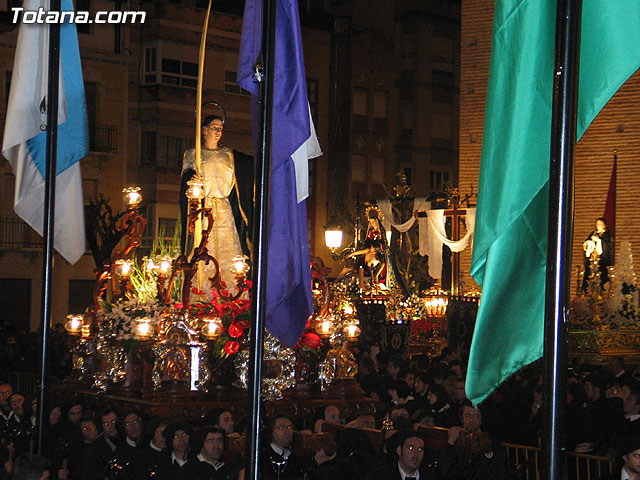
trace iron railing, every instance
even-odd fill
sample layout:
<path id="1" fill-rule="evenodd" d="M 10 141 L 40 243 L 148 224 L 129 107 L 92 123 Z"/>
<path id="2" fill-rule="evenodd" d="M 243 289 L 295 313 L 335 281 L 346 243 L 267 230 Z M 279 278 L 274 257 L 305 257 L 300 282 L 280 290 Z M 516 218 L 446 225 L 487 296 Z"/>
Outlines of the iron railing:
<path id="1" fill-rule="evenodd" d="M 0 217 L 0 248 L 13 250 L 42 248 L 42 237 L 26 223 L 18 217 Z"/>
<path id="2" fill-rule="evenodd" d="M 568 452 L 564 452 L 564 463 L 567 480 L 594 480 L 604 475 L 604 474 L 613 472 L 614 461 L 609 458 L 582 453 Z M 541 480 L 539 467 L 540 457 L 540 449 L 537 447 L 506 443 L 502 443 L 507 452 L 507 455 L 511 463 L 518 470 L 518 479 L 525 480 Z"/>
<path id="3" fill-rule="evenodd" d="M 40 374 L 24 372 L 11 372 L 4 378 L 12 387 L 14 392 L 18 392 L 25 395 L 33 395 L 38 393 L 40 388 Z M 47 378 L 47 387 L 50 388 L 58 383 L 60 381 L 57 377 L 49 375 Z"/>
<path id="4" fill-rule="evenodd" d="M 117 153 L 117 127 L 112 125 L 102 125 L 94 124 L 89 126 L 90 151 L 94 152 L 111 153 Z"/>

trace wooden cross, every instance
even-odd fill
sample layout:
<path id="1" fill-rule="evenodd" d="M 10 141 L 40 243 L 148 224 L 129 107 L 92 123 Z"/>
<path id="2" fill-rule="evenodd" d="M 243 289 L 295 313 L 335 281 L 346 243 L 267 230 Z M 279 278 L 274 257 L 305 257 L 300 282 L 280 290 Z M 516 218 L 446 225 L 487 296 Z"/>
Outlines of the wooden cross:
<path id="1" fill-rule="evenodd" d="M 451 217 L 452 221 L 452 236 L 451 240 L 454 242 L 460 240 L 460 226 L 459 221 L 461 216 L 466 216 L 467 210 L 459 208 L 460 202 L 460 197 L 459 196 L 452 197 L 450 201 L 452 208 L 444 211 L 444 217 Z M 460 252 L 452 252 L 451 294 L 455 296 L 459 294 L 460 268 Z"/>
<path id="2" fill-rule="evenodd" d="M 460 241 L 460 226 L 459 221 L 462 216 L 466 216 L 467 210 L 458 208 L 466 201 L 466 207 L 471 208 L 470 199 L 475 195 L 473 191 L 473 185 L 471 185 L 471 194 L 466 194 L 462 199 L 457 188 L 452 189 L 448 202 L 452 208 L 444 211 L 444 217 L 451 217 L 452 221 L 452 241 Z M 452 295 L 460 295 L 460 252 L 452 252 L 452 278 L 451 282 L 452 288 Z"/>
<path id="3" fill-rule="evenodd" d="M 472 186 L 471 188 L 471 194 L 467 194 L 461 199 L 457 188 L 452 190 L 451 194 L 448 200 L 450 209 L 444 211 L 444 216 L 452 218 L 452 236 L 451 241 L 456 241 L 460 240 L 460 218 L 466 216 L 467 210 L 459 207 L 466 202 L 468 209 L 470 206 L 470 200 L 474 195 Z M 459 295 L 460 291 L 460 252 L 452 252 L 451 295 Z M 415 210 L 413 215 L 418 218 L 427 216 L 427 212 Z"/>

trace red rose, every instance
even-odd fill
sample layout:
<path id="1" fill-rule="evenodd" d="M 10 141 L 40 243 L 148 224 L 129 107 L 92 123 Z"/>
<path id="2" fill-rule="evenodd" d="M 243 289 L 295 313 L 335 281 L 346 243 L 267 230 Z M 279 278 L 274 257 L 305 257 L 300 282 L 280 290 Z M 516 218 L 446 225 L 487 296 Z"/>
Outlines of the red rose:
<path id="1" fill-rule="evenodd" d="M 320 337 L 314 333 L 306 333 L 301 336 L 300 343 L 305 346 L 312 349 L 316 349 L 320 347 L 321 343 Z"/>
<path id="2" fill-rule="evenodd" d="M 244 329 L 244 328 L 237 323 L 234 322 L 229 325 L 228 330 L 229 335 L 233 338 L 238 338 L 243 335 Z"/>
<path id="3" fill-rule="evenodd" d="M 223 317 L 228 313 L 231 308 L 228 304 L 218 304 L 214 305 L 217 311 L 219 316 Z"/>
<path id="4" fill-rule="evenodd" d="M 234 341 L 227 341 L 224 347 L 224 350 L 227 355 L 232 355 L 238 352 L 240 345 L 238 342 Z"/>
<path id="5" fill-rule="evenodd" d="M 242 313 L 248 310 L 251 306 L 251 301 L 244 299 L 240 298 L 235 301 L 234 304 L 238 311 L 238 313 Z"/>
<path id="6" fill-rule="evenodd" d="M 243 319 L 235 322 L 237 325 L 244 329 L 249 328 L 250 324 L 249 320 Z"/>
<path id="7" fill-rule="evenodd" d="M 175 303 L 174 306 L 177 309 L 183 309 L 184 307 L 183 303 Z"/>

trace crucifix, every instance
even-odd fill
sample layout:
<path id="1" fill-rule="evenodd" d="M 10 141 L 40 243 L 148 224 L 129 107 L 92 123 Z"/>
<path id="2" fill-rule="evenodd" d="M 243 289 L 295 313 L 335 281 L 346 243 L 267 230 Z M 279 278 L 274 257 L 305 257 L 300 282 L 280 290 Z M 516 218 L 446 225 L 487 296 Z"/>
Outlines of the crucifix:
<path id="1" fill-rule="evenodd" d="M 473 186 L 471 186 L 471 193 L 465 195 L 462 199 L 457 188 L 452 188 L 449 192 L 447 201 L 449 206 L 444 212 L 444 217 L 450 217 L 452 222 L 451 241 L 455 242 L 460 240 L 460 217 L 466 217 L 467 210 L 459 207 L 466 202 L 466 208 L 471 208 L 470 199 L 475 195 L 473 191 Z M 460 295 L 460 252 L 452 252 L 451 263 L 451 295 Z M 413 215 L 417 218 L 427 216 L 427 212 L 415 210 Z"/>
<path id="2" fill-rule="evenodd" d="M 466 209 L 460 209 L 460 205 L 466 201 L 468 209 L 470 199 L 473 195 L 473 188 L 471 194 L 466 195 L 461 200 L 458 188 L 453 188 L 449 197 L 448 202 L 451 208 L 444 211 L 444 216 L 451 218 L 452 225 L 451 238 L 453 242 L 460 240 L 460 218 L 467 215 Z M 455 296 L 460 294 L 460 252 L 452 252 L 451 267 L 452 267 L 451 288 L 451 294 Z"/>

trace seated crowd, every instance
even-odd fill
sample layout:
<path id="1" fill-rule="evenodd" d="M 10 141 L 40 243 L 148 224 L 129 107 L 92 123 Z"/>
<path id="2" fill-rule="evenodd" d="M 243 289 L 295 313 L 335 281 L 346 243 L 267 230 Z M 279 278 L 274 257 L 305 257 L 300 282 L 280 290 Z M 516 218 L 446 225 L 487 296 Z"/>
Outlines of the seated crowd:
<path id="1" fill-rule="evenodd" d="M 266 480 L 324 480 L 501 479 L 520 478 L 502 443 L 539 446 L 543 419 L 540 369 L 531 365 L 511 377 L 476 409 L 465 396 L 464 363 L 453 350 L 446 349 L 439 359 L 419 358 L 411 362 L 399 356 L 386 356 L 373 347 L 361 356 L 358 380 L 367 394 L 389 405 L 385 413 L 360 412 L 352 418 L 343 419 L 338 405 L 324 405 L 317 413 L 317 418 L 300 423 L 282 412 L 266 419 L 261 432 L 260 478 Z M 0 478 L 31 478 L 19 472 L 44 466 L 52 479 L 242 479 L 245 470 L 244 445 L 246 418 L 235 422 L 231 411 L 214 410 L 196 422 L 143 417 L 139 412 L 107 408 L 93 412 L 75 397 L 63 405 L 51 404 L 43 426 L 43 457 L 29 455 L 41 424 L 35 416 L 36 402 L 0 380 L 0 460 L 3 466 Z M 623 358 L 615 358 L 607 369 L 598 369 L 577 360 L 572 363 L 567 390 L 566 450 L 610 457 L 616 460 L 617 477 L 625 468 L 630 479 L 640 479 L 640 388 L 637 377 L 626 371 Z"/>

